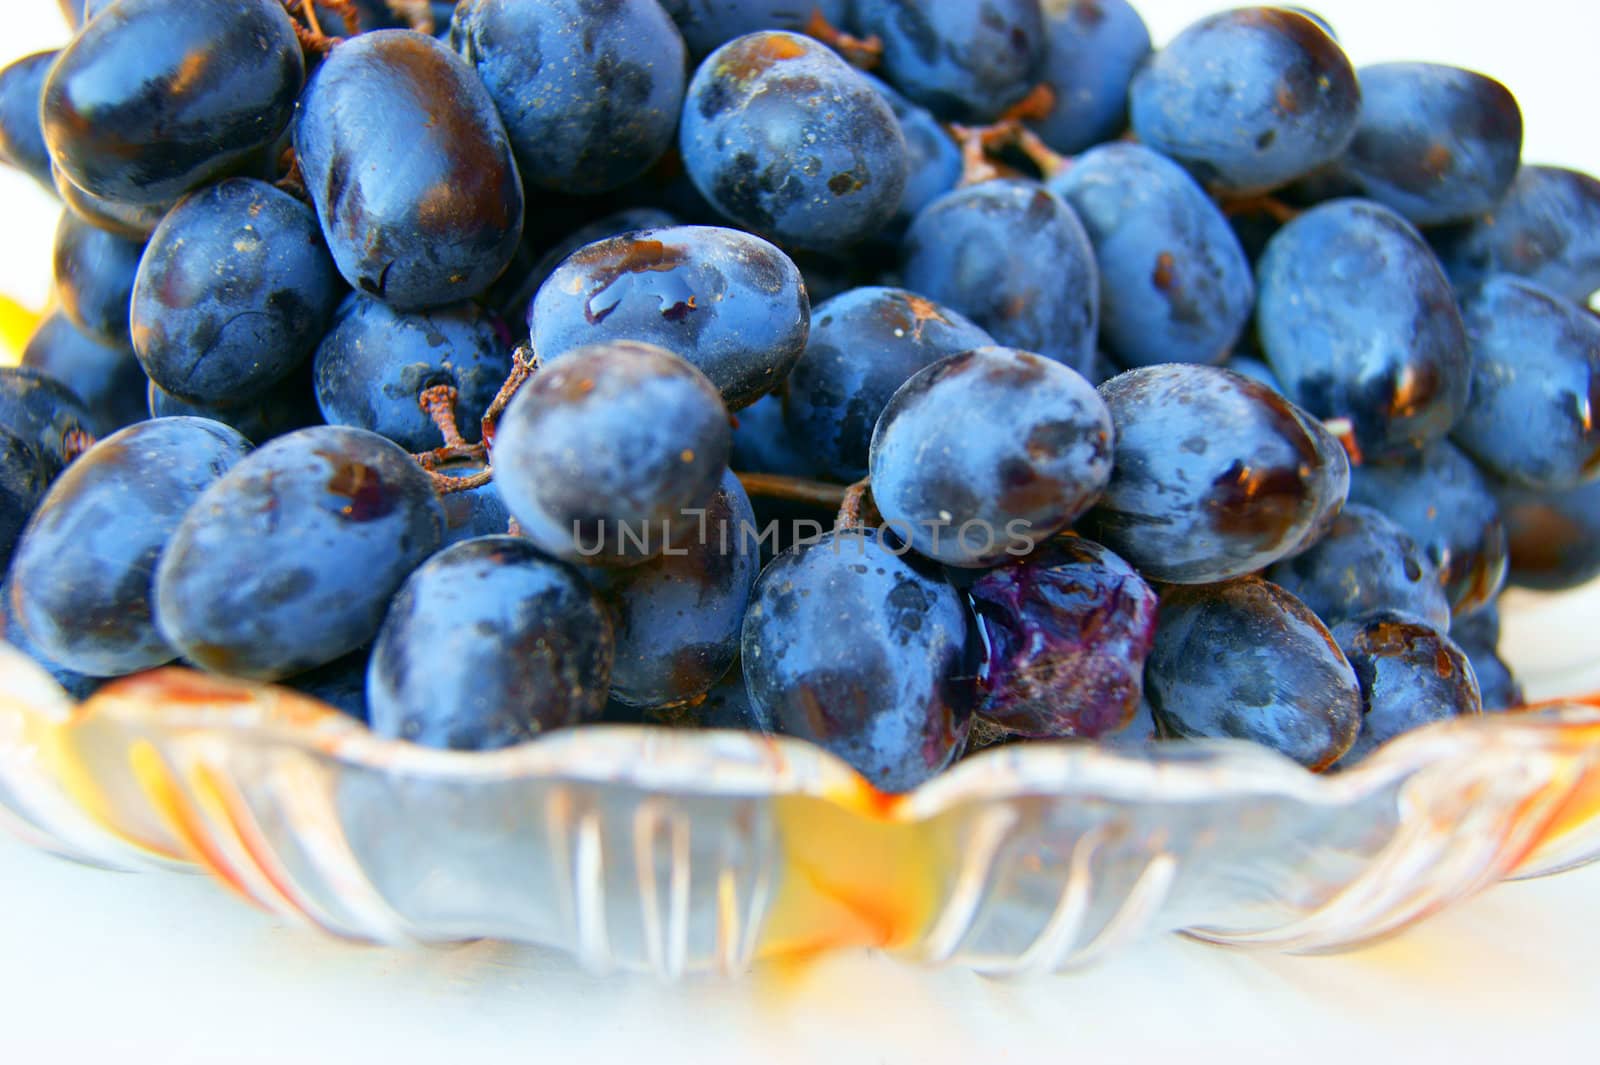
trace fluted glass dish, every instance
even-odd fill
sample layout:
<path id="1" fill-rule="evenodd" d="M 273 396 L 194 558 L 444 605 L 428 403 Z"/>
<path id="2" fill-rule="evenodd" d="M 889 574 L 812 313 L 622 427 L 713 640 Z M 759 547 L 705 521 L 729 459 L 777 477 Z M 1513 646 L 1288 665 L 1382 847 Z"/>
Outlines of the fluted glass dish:
<path id="1" fill-rule="evenodd" d="M 1015 744 L 977 754 L 908 796 L 877 794 L 840 761 L 801 741 L 744 734 L 601 726 L 558 732 L 523 747 L 490 754 L 445 753 L 378 738 L 347 717 L 292 692 L 167 669 L 123 681 L 76 706 L 43 671 L 0 643 L 0 825 L 67 858 L 119 869 L 200 869 L 263 908 L 349 938 L 392 944 L 496 938 L 557 947 L 592 968 L 739 975 L 755 960 L 871 944 L 915 961 L 1012 974 L 1088 965 L 1139 935 L 1170 930 L 1222 945 L 1308 952 L 1346 949 L 1393 933 L 1503 879 L 1554 872 L 1600 857 L 1600 711 L 1574 699 L 1523 712 L 1434 725 L 1393 742 L 1354 770 L 1322 777 L 1245 742 L 1169 743 L 1130 753 L 1084 744 Z M 1600 658 L 1568 639 L 1578 665 Z"/>

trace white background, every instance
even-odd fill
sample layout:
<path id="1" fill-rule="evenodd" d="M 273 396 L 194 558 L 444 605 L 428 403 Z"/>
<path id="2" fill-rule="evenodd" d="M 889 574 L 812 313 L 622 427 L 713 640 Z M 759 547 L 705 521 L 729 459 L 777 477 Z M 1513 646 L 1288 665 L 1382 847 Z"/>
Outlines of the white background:
<path id="1" fill-rule="evenodd" d="M 131 1065 L 153 1062 L 316 1061 L 404 1063 L 491 1060 L 669 1063 L 758 1062 L 1130 1061 L 1239 1062 L 1265 1057 L 1305 1063 L 1402 1060 L 1463 1062 L 1591 1058 L 1600 1032 L 1600 867 L 1536 883 L 1507 885 L 1380 948 L 1330 959 L 1229 953 L 1175 939 L 1159 939 L 1087 973 L 1006 985 L 958 971 L 922 972 L 870 954 L 850 954 L 796 968 L 761 967 L 744 983 L 665 988 L 648 981 L 589 978 L 549 952 L 488 944 L 402 953 L 347 945 L 265 918 L 199 877 L 109 874 L 69 865 L 0 838 L 0 1064 L 85 1060 Z M 1314 6 L 1332 21 L 1357 63 L 1414 57 L 1474 67 L 1501 78 L 1521 97 L 1527 124 L 1527 158 L 1600 172 L 1600 5 L 1559 0 L 1323 0 Z M 38 308 L 47 298 L 50 247 L 58 206 L 25 178 L 0 172 L 0 291 Z M 1524 662 L 1545 669 L 1547 692 L 1595 675 L 1596 600 L 1517 622 L 1509 641 Z M 0 23 L 0 62 L 57 44 L 65 37 L 51 0 L 4 0 Z M 1140 6 L 1159 42 L 1224 0 L 1146 0 Z"/>

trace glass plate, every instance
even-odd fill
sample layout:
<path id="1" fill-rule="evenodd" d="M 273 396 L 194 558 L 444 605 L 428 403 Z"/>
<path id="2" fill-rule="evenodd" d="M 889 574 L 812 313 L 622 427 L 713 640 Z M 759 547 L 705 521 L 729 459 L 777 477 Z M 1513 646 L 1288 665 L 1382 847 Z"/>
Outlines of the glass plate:
<path id="1" fill-rule="evenodd" d="M 291 692 L 166 669 L 116 683 L 77 707 L 39 668 L 0 642 L 0 825 L 67 858 L 118 869 L 202 869 L 254 904 L 348 938 L 392 944 L 496 938 L 557 947 L 594 969 L 648 970 L 669 979 L 704 971 L 736 976 L 755 960 L 870 944 L 918 962 L 1013 974 L 1088 965 L 1140 934 L 1170 930 L 1218 944 L 1302 952 L 1342 950 L 1394 933 L 1503 879 L 1555 872 L 1600 857 L 1600 710 L 1574 700 L 1514 714 L 1438 724 L 1400 738 L 1352 771 L 1322 778 L 1246 742 L 1170 743 L 1128 753 L 1085 744 L 1008 745 L 976 755 L 908 796 L 879 795 L 839 760 L 804 742 L 744 734 L 597 726 L 552 734 L 533 744 L 487 755 L 441 752 L 381 739 L 339 713 Z M 1547 675 L 1571 679 L 1600 656 L 1573 642 L 1568 597 L 1528 615 L 1558 618 L 1563 636 L 1546 644 Z"/>

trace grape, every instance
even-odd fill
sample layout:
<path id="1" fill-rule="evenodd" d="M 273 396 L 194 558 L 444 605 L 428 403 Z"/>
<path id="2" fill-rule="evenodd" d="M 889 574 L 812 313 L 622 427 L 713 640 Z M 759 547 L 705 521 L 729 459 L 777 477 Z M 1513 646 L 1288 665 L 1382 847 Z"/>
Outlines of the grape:
<path id="1" fill-rule="evenodd" d="M 1501 485 L 1495 486 L 1509 542 L 1510 563 L 1509 580 L 1516 585 L 1546 591 L 1560 591 L 1581 587 L 1600 576 L 1600 480 L 1572 489 L 1554 493 L 1529 491 Z"/>
<path id="2" fill-rule="evenodd" d="M 0 431 L 8 432 L 37 450 L 46 460 L 52 477 L 71 460 L 73 453 L 72 438 L 77 434 L 92 435 L 98 423 L 76 394 L 54 378 L 35 369 L 16 367 L 0 367 Z"/>
<path id="3" fill-rule="evenodd" d="M 403 28 L 403 24 L 390 9 L 385 0 L 353 0 L 362 33 L 380 29 Z M 354 35 L 342 16 L 322 3 L 317 3 L 317 16 L 324 33 L 330 36 L 348 37 Z M 447 14 L 442 27 L 448 29 L 449 19 Z M 453 3 L 446 6 L 454 7 Z"/>
<path id="4" fill-rule="evenodd" d="M 7 574 L 0 582 L 0 639 L 47 671 L 70 697 L 80 701 L 88 698 L 101 684 L 100 679 L 85 676 L 57 665 L 44 656 L 28 638 L 26 632 L 17 620 L 12 607 L 13 598 L 10 578 Z M 5 444 L 0 442 L 0 449 L 4 450 Z M 4 434 L 0 432 L 0 441 L 4 439 Z"/>
<path id="5" fill-rule="evenodd" d="M 1431 63 L 1383 63 L 1358 70 L 1363 99 L 1360 126 L 1344 155 L 1333 165 L 1337 179 L 1349 182 L 1365 196 L 1387 206 L 1419 226 L 1465 221 L 1493 210 L 1509 188 L 1518 171 L 1523 135 L 1522 115 L 1513 95 L 1500 83 L 1477 72 Z"/>
<path id="6" fill-rule="evenodd" d="M 353 287 L 405 310 L 444 305 L 473 297 L 488 288 L 516 253 L 524 216 L 523 188 L 506 134 L 488 93 L 470 66 L 438 41 L 409 30 L 380 30 L 347 40 L 326 57 L 301 99 L 294 127 L 294 146 L 330 250 L 340 272 Z"/>
<path id="7" fill-rule="evenodd" d="M 987 333 L 959 314 L 904 289 L 867 287 L 850 290 L 815 307 L 806 350 L 790 374 L 783 413 L 792 437 L 828 475 L 848 483 L 866 476 L 873 429 L 890 398 L 912 375 L 944 357 L 994 344 Z"/>
<path id="8" fill-rule="evenodd" d="M 741 635 L 742 660 L 751 703 L 779 732 L 812 741 L 849 763 L 879 790 L 906 792 L 941 771 L 959 755 L 968 734 L 973 693 L 965 656 L 967 621 L 955 590 L 914 570 L 872 530 L 845 530 L 790 549 L 768 566 L 757 582 Z"/>
<path id="9" fill-rule="evenodd" d="M 1151 52 L 1151 38 L 1143 20 L 1127 0 L 1054 0 L 1041 3 L 1046 41 L 1041 77 L 1054 92 L 1054 102 L 1047 116 L 1029 124 L 1053 150 L 1071 155 L 1116 138 L 1126 129 L 1129 87 L 1135 72 Z"/>
<path id="10" fill-rule="evenodd" d="M 511 515 L 492 480 L 487 484 L 441 497 L 445 518 L 445 531 L 441 547 L 447 547 L 465 540 L 494 535 L 506 535 L 511 523 Z M 436 472 L 453 479 L 464 479 L 480 474 L 487 468 L 486 464 L 464 459 L 441 467 Z"/>
<path id="11" fill-rule="evenodd" d="M 193 404 L 166 393 L 152 381 L 146 383 L 145 398 L 149 416 L 155 418 L 187 415 L 211 419 L 232 427 L 253 443 L 260 444 L 298 429 L 324 424 L 316 404 L 309 364 L 305 364 L 277 383 L 236 405 L 218 406 Z"/>
<path id="12" fill-rule="evenodd" d="M 612 698 L 607 705 L 601 721 L 610 724 L 723 730 L 771 734 L 773 730 L 772 722 L 755 705 L 749 695 L 740 665 L 736 661 L 721 680 L 698 701 L 666 707 L 631 707 Z"/>
<path id="13" fill-rule="evenodd" d="M 1222 213 L 1182 168 L 1141 145 L 1112 144 L 1090 150 L 1048 185 L 1074 209 L 1093 244 L 1100 278 L 1101 339 L 1115 360 L 1128 367 L 1175 362 L 1211 363 L 1221 360 L 1235 344 L 1249 320 L 1256 293 L 1251 266 Z"/>
<path id="14" fill-rule="evenodd" d="M 323 243 L 314 213 L 299 201 L 263 181 L 235 177 L 185 197 L 165 218 L 151 238 L 132 288 L 132 343 L 149 377 L 166 392 L 196 405 L 237 406 L 286 377 L 309 357 L 329 323 L 341 290 L 337 273 Z"/>
<path id="15" fill-rule="evenodd" d="M 1212 193 L 1242 196 L 1271 190 L 1310 172 L 1341 154 L 1355 133 L 1361 110 L 1361 94 L 1355 71 L 1337 44 L 1308 17 L 1281 9 L 1252 6 L 1211 15 L 1185 29 L 1136 73 L 1130 89 L 1130 123 L 1142 143 L 1186 166 Z"/>
<path id="16" fill-rule="evenodd" d="M 21 359 L 22 366 L 52 378 L 79 397 L 97 435 L 106 434 L 146 417 L 144 394 L 147 380 L 132 350 L 125 346 L 108 345 L 78 329 L 59 311 L 45 318 L 28 342 Z"/>
<path id="17" fill-rule="evenodd" d="M 1360 682 L 1363 714 L 1360 731 L 1355 742 L 1337 764 L 1344 769 L 1371 755 L 1380 746 L 1403 733 L 1437 721 L 1482 714 L 1483 706 L 1477 679 L 1467 656 L 1454 642 L 1434 628 L 1401 614 L 1378 613 L 1337 626 L 1334 632 Z"/>
<path id="18" fill-rule="evenodd" d="M 1171 583 L 1203 584 L 1252 573 L 1308 545 L 1308 538 L 1344 503 L 1350 470 L 1338 443 L 1318 423 L 1268 387 L 1221 368 L 1182 364 L 1144 368 L 1124 373 L 1099 388 L 1114 421 L 1116 446 L 1111 481 L 1098 507 L 1087 517 L 1082 531 L 1129 560 L 1148 578 Z"/>
<path id="19" fill-rule="evenodd" d="M 1531 488 L 1554 491 L 1574 488 L 1600 475 L 1600 319 L 1539 286 L 1507 275 L 1490 276 L 1463 304 L 1464 316 L 1471 343 L 1471 400 L 1453 434 L 1454 441 L 1493 476 Z"/>
<path id="20" fill-rule="evenodd" d="M 717 684 L 738 656 L 740 629 L 759 567 L 754 513 L 746 493 L 732 474 L 726 472 L 697 529 L 693 527 L 662 555 L 639 566 L 620 570 L 590 570 L 588 575 L 610 612 L 615 631 L 616 653 L 611 678 L 611 699 L 625 704 L 654 707 L 672 706 L 697 699 Z"/>
<path id="21" fill-rule="evenodd" d="M 872 235 L 895 216 L 907 179 L 907 146 L 889 103 L 835 53 L 809 38 L 781 32 L 760 32 L 741 37 L 717 49 L 700 66 L 689 85 L 680 128 L 680 151 L 689 174 L 700 193 L 728 219 L 765 234 L 784 246 L 829 250 L 846 248 Z"/>
<path id="22" fill-rule="evenodd" d="M 1426 557 L 1414 539 L 1380 511 L 1357 503 L 1345 507 L 1326 535 L 1309 551 L 1274 565 L 1267 574 L 1272 581 L 1301 600 L 1330 626 L 1378 611 L 1405 614 L 1445 632 L 1450 627 L 1451 613 L 1436 563 Z"/>
<path id="23" fill-rule="evenodd" d="M 1324 624 L 1303 604 L 1281 588 L 1252 576 L 1220 584 L 1169 589 L 1162 595 L 1155 643 L 1146 666 L 1145 689 L 1160 727 L 1178 738 L 1234 738 L 1255 741 L 1317 772 L 1335 763 L 1355 742 L 1362 724 L 1362 691 L 1353 668 Z"/>
<path id="24" fill-rule="evenodd" d="M 154 582 L 159 631 L 191 662 L 203 669 L 253 680 L 278 680 L 332 661 L 370 642 L 377 634 L 389 600 L 409 573 L 437 549 L 443 534 L 443 514 L 428 477 L 395 444 L 376 434 L 347 427 L 321 426 L 296 431 L 265 444 L 208 488 L 184 517 L 162 555 Z"/>
<path id="25" fill-rule="evenodd" d="M 362 648 L 323 666 L 300 674 L 284 682 L 286 686 L 336 709 L 350 717 L 365 723 L 370 718 L 366 695 L 366 679 L 371 649 Z"/>
<path id="26" fill-rule="evenodd" d="M 708 505 L 727 466 L 732 439 L 727 415 L 713 384 L 690 364 L 651 344 L 618 341 L 577 348 L 544 368 L 519 390 L 502 417 L 492 452 L 498 490 L 526 535 L 547 552 L 564 560 L 616 565 L 637 564 L 662 552 L 667 540 L 699 524 L 696 516 L 684 510 Z"/>
<path id="27" fill-rule="evenodd" d="M 1143 667 L 1155 637 L 1157 595 L 1127 563 L 1097 543 L 1073 535 L 1044 542 L 1033 554 L 985 573 L 968 588 L 987 660 L 979 668 L 977 714 L 1007 730 L 1031 738 L 1099 738 L 1127 726 L 1141 700 Z"/>
<path id="28" fill-rule="evenodd" d="M 445 384 L 457 389 L 456 415 L 461 434 L 471 442 L 480 438 L 479 422 L 510 372 L 510 357 L 487 316 L 471 302 L 424 311 L 400 312 L 384 302 L 357 292 L 346 297 L 314 358 L 317 403 L 329 423 L 355 426 L 382 434 L 413 453 L 435 449 L 442 445 L 441 433 L 419 404 L 421 392 Z"/>
<path id="29" fill-rule="evenodd" d="M 466 0 L 457 10 L 450 35 L 453 46 L 476 69 L 505 124 L 522 175 L 529 185 L 583 195 L 613 190 L 639 175 L 671 147 L 685 91 L 685 51 L 677 28 L 655 0 L 636 0 L 628 4 L 596 4 L 591 0 L 547 0 L 533 5 L 519 0 Z"/>
<path id="30" fill-rule="evenodd" d="M 1505 529 L 1491 487 L 1469 458 L 1447 441 L 1438 441 L 1416 454 L 1384 464 L 1370 463 L 1356 469 L 1351 476 L 1349 500 L 1383 511 L 1414 538 L 1428 558 L 1438 569 L 1453 611 L 1458 617 L 1480 609 L 1494 599 L 1505 581 L 1508 548 Z"/>
<path id="31" fill-rule="evenodd" d="M 1255 357 L 1235 354 L 1226 361 L 1226 368 L 1262 384 L 1283 395 L 1283 387 L 1270 367 L 1266 363 Z"/>
<path id="32" fill-rule="evenodd" d="M 79 220 L 129 240 L 145 241 L 156 228 L 172 205 L 166 202 L 149 205 L 129 204 L 97 197 L 75 186 L 59 169 L 52 164 L 53 187 L 67 209 Z"/>
<path id="33" fill-rule="evenodd" d="M 903 286 L 967 316 L 1000 344 L 1045 355 L 1081 372 L 1088 369 L 1095 351 L 1100 289 L 1093 248 L 1076 214 L 1059 196 L 1032 182 L 1004 178 L 958 189 L 933 202 L 917 216 L 906 236 L 903 247 Z"/>
<path id="34" fill-rule="evenodd" d="M 606 215 L 571 231 L 547 247 L 542 247 L 538 255 L 530 259 L 526 272 L 518 275 L 512 284 L 512 275 L 518 264 L 514 263 L 489 294 L 490 305 L 500 308 L 507 318 L 519 322 L 528 321 L 533 298 L 544 283 L 566 259 L 583 247 L 612 237 L 647 229 L 667 228 L 677 225 L 676 219 L 665 211 L 646 207 L 632 208 Z M 526 246 L 529 235 L 525 232 L 523 241 Z"/>
<path id="35" fill-rule="evenodd" d="M 1002 347 L 984 347 L 940 360 L 911 377 L 893 396 L 877 422 L 870 453 L 873 498 L 889 525 L 919 553 L 952 566 L 974 568 L 994 565 L 1027 550 L 1072 523 L 1093 505 L 1110 480 L 1113 445 L 1112 416 L 1092 385 L 1075 372 L 1041 356 Z"/>
<path id="36" fill-rule="evenodd" d="M 78 459 L 54 482 L 19 542 L 11 571 L 15 612 L 31 640 L 48 659 L 68 669 L 92 676 L 117 676 L 163 664 L 178 655 L 153 620 L 151 578 L 159 558 L 191 505 L 249 452 L 249 442 L 225 425 L 196 418 L 171 418 L 141 422 L 105 438 Z"/>
<path id="37" fill-rule="evenodd" d="M 0 160 L 26 173 L 47 188 L 53 188 L 49 156 L 40 121 L 40 105 L 45 79 L 60 52 L 48 51 L 33 54 L 14 61 L 0 71 Z"/>
<path id="38" fill-rule="evenodd" d="M 1007 108 L 1021 100 L 1037 82 L 1047 46 L 1040 0 L 985 0 L 981 3 L 952 3 L 947 0 L 855 0 L 855 19 L 862 34 L 879 36 L 883 44 L 882 75 L 904 94 L 946 121 L 986 122 L 998 119 Z"/>
<path id="39" fill-rule="evenodd" d="M 604 708 L 613 652 L 612 628 L 602 605 L 575 571 L 542 555 L 533 545 L 515 537 L 499 536 L 466 541 L 437 554 L 410 577 L 395 598 L 374 647 L 368 669 L 368 697 L 373 730 L 380 735 L 435 747 L 463 750 L 492 750 L 530 741 L 546 731 L 597 719 Z"/>
<path id="40" fill-rule="evenodd" d="M 814 13 L 819 14 L 834 28 L 844 28 L 852 0 L 664 0 L 663 5 L 677 24 L 692 56 L 697 60 L 734 38 L 764 30 L 781 30 L 800 33 L 805 31 Z"/>
<path id="41" fill-rule="evenodd" d="M 1600 286 L 1600 181 L 1587 174 L 1555 167 L 1523 165 L 1510 188 L 1492 212 L 1472 224 L 1445 229 L 1432 236 L 1451 278 L 1459 287 L 1470 288 L 1491 273 L 1511 273 L 1525 278 L 1575 302 L 1585 302 Z"/>
<path id="42" fill-rule="evenodd" d="M 141 205 L 168 201 L 216 176 L 278 137 L 288 124 L 304 80 L 304 62 L 290 17 L 278 0 L 121 0 L 87 25 L 61 55 L 47 78 L 42 103 L 42 124 L 52 159 L 73 184 L 99 197 Z"/>
<path id="43" fill-rule="evenodd" d="M 1524 705 L 1525 699 L 1523 689 L 1499 655 L 1498 649 L 1501 628 L 1498 605 L 1491 605 L 1469 616 L 1456 618 L 1449 632 L 1450 638 L 1467 655 L 1478 682 L 1484 712 L 1498 712 Z"/>
<path id="44" fill-rule="evenodd" d="M 760 238 L 733 230 L 713 227 L 683 226 L 629 233 L 591 244 L 574 253 L 552 273 L 536 295 L 529 315 L 533 347 L 547 362 L 586 344 L 631 339 L 657 345 L 685 359 L 712 380 L 730 411 L 745 407 L 780 383 L 805 348 L 811 309 L 798 269 L 782 251 Z"/>
<path id="45" fill-rule="evenodd" d="M 1360 452 L 1369 459 L 1405 454 L 1448 433 L 1466 409 L 1470 384 L 1470 360 L 1465 329 L 1450 285 L 1430 248 L 1412 226 L 1387 208 L 1363 200 L 1341 200 L 1309 211 L 1284 227 L 1273 239 L 1259 265 L 1258 333 L 1268 360 L 1290 399 L 1318 417 L 1347 419 Z"/>
<path id="46" fill-rule="evenodd" d="M 69 212 L 63 212 L 56 231 L 54 254 L 55 289 L 62 311 L 73 324 L 105 344 L 126 345 L 129 337 L 129 302 L 144 246 L 82 222 Z"/>
<path id="47" fill-rule="evenodd" d="M 24 439 L 7 429 L 0 428 L 0 565 L 9 564 L 13 550 L 26 524 L 42 500 L 54 474 L 54 467 L 37 445 Z"/>
<path id="48" fill-rule="evenodd" d="M 1098 740 L 1101 746 L 1116 751 L 1123 751 L 1137 754 L 1145 752 L 1153 744 L 1160 742 L 1163 738 L 1160 732 L 1148 698 L 1140 697 L 1133 718 L 1120 730 L 1100 736 Z"/>
<path id="49" fill-rule="evenodd" d="M 738 412 L 732 438 L 731 466 L 741 472 L 810 478 L 822 473 L 806 442 L 791 432 L 785 422 L 785 399 L 775 392 Z"/>
<path id="50" fill-rule="evenodd" d="M 923 207 L 956 187 L 962 177 L 963 163 L 960 149 L 944 127 L 931 112 L 910 101 L 888 84 L 870 75 L 862 75 L 889 105 L 898 122 L 906 145 L 907 179 L 898 207 L 885 232 L 898 238 Z M 813 300 L 819 298 L 813 290 Z"/>

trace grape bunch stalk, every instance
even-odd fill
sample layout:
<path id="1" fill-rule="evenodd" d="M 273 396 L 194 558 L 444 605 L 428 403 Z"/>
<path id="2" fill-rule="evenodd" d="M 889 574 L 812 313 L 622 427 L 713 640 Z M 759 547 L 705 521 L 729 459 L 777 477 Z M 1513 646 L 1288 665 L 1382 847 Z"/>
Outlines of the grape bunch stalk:
<path id="1" fill-rule="evenodd" d="M 63 0 L 71 43 L 0 70 L 0 156 L 58 197 L 54 311 L 0 382 L 0 634 L 81 699 L 146 669 L 189 668 L 310 693 L 394 741 L 482 752 L 597 723 L 778 733 L 821 745 L 883 791 L 909 791 L 976 750 L 1018 742 L 1099 742 L 1130 753 L 1188 737 L 1254 742 L 1314 772 L 1338 772 L 1417 726 L 1521 705 L 1521 687 L 1498 653 L 1500 592 L 1509 583 L 1557 591 L 1600 575 L 1600 322 L 1585 303 L 1600 286 L 1600 180 L 1522 158 L 1522 115 L 1512 92 L 1486 74 L 1429 62 L 1354 66 L 1328 22 L 1301 9 L 1255 5 L 1206 16 L 1158 47 L 1129 0 L 460 0 Z"/>

